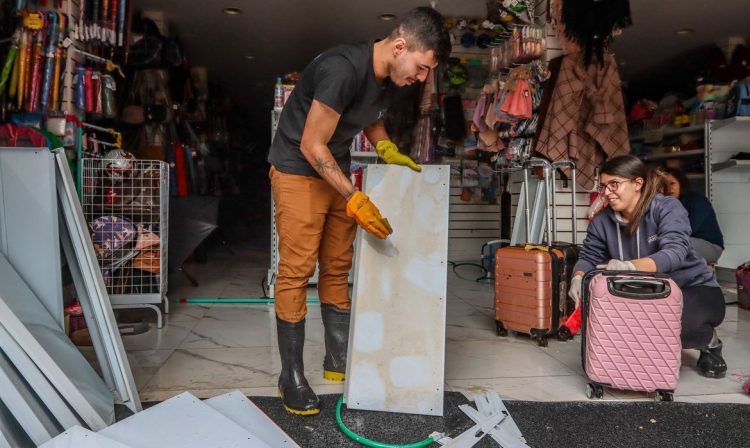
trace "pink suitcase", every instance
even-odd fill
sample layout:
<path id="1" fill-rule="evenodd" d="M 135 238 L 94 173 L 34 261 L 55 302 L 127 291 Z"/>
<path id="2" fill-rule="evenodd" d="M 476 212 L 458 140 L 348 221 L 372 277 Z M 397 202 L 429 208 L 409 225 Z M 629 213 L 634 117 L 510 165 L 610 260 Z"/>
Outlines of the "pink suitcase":
<path id="1" fill-rule="evenodd" d="M 591 271 L 584 277 L 582 305 L 582 348 L 583 368 L 590 382 L 587 386 L 587 397 L 603 398 L 603 387 L 646 392 L 657 392 L 656 399 L 660 401 L 672 401 L 672 393 L 678 384 L 681 361 L 681 338 L 682 293 L 680 289 L 667 275 L 635 271 L 622 272 L 612 271 Z"/>

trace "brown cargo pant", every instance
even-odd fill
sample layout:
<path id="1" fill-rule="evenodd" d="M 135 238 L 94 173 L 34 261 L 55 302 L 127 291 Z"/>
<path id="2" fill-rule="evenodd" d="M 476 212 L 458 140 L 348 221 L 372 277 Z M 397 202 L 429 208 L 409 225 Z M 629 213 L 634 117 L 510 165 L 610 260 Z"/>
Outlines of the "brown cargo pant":
<path id="1" fill-rule="evenodd" d="M 348 289 L 348 278 L 353 256 L 353 243 L 356 233 L 356 222 L 346 215 L 346 200 L 323 179 L 283 173 L 271 167 L 270 176 L 275 209 L 276 228 L 278 236 L 279 262 L 275 286 L 275 308 L 277 316 L 282 320 L 293 323 L 302 321 L 306 315 L 306 290 L 309 278 L 314 274 L 317 261 L 319 266 L 318 291 L 321 303 L 347 309 L 351 307 Z"/>

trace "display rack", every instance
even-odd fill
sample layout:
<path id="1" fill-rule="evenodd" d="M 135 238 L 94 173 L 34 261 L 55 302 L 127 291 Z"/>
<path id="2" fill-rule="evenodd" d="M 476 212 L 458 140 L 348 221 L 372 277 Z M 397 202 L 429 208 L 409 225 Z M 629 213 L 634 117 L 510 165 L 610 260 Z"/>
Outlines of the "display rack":
<path id="1" fill-rule="evenodd" d="M 85 219 L 88 224 L 97 253 L 97 257 L 113 308 L 151 308 L 157 313 L 157 324 L 160 329 L 163 323 L 162 314 L 158 305 L 164 302 L 168 314 L 167 283 L 169 168 L 165 162 L 154 160 L 132 160 L 88 158 L 83 160 L 83 181 L 82 204 Z"/>
<path id="2" fill-rule="evenodd" d="M 750 141 L 750 117 L 733 117 L 728 119 L 711 121 L 706 124 L 705 138 L 706 152 L 705 156 L 706 176 L 705 185 L 707 194 L 715 210 L 718 222 L 724 237 L 725 249 L 717 264 L 719 267 L 733 270 L 750 258 L 750 236 L 747 231 L 747 226 L 750 221 L 750 203 L 747 199 L 750 195 L 750 160 L 739 160 L 732 158 L 740 152 L 748 152 L 748 141 Z"/>

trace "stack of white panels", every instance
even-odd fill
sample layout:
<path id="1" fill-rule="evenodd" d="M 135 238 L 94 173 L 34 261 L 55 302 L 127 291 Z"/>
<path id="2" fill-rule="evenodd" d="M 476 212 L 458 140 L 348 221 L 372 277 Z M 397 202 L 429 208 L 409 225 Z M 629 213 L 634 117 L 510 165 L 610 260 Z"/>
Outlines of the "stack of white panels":
<path id="1" fill-rule="evenodd" d="M 0 399 L 11 412 L 16 422 L 36 445 L 42 443 L 58 434 L 62 429 L 82 422 L 91 429 L 99 430 L 114 422 L 114 400 L 111 392 L 86 360 L 61 329 L 57 323 L 4 256 L 0 255 L 0 362 Z M 13 426 L 14 422 L 7 418 L 3 426 Z"/>

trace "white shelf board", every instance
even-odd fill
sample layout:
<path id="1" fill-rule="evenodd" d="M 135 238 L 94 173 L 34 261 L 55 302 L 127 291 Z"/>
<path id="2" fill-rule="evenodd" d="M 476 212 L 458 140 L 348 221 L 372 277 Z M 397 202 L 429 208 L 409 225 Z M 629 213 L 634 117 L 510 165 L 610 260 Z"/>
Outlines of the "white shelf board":
<path id="1" fill-rule="evenodd" d="M 694 132 L 703 131 L 705 126 L 704 124 L 699 124 L 686 127 L 677 127 L 667 126 L 663 131 L 661 136 L 666 137 L 687 133 Z M 651 130 L 643 131 L 638 135 L 631 137 L 630 140 L 632 142 L 644 140 L 646 135 L 653 132 L 658 132 L 657 128 Z"/>
<path id="2" fill-rule="evenodd" d="M 700 156 L 704 155 L 704 149 L 696 149 L 694 150 L 689 150 L 673 152 L 663 154 L 645 155 L 640 157 L 645 161 L 651 161 L 662 160 L 695 156 Z"/>
<path id="3" fill-rule="evenodd" d="M 724 162 L 716 163 L 711 166 L 714 172 L 730 168 L 737 167 L 743 167 L 745 168 L 750 167 L 750 160 L 739 160 L 731 159 Z"/>
<path id="4" fill-rule="evenodd" d="M 726 119 L 719 120 L 712 121 L 712 131 L 715 132 L 721 129 L 728 128 L 732 128 L 744 126 L 748 127 L 750 130 L 750 117 L 746 116 L 739 116 L 735 117 L 731 117 Z"/>

